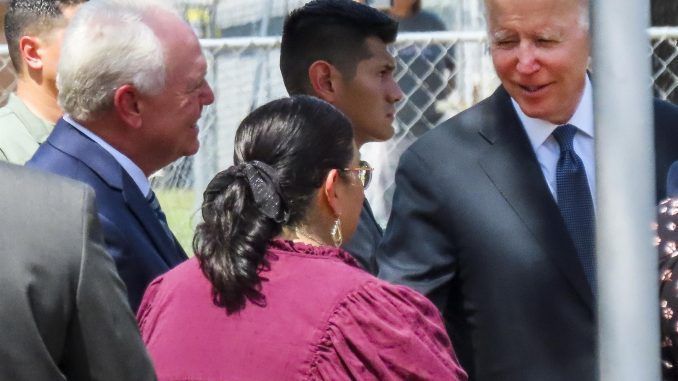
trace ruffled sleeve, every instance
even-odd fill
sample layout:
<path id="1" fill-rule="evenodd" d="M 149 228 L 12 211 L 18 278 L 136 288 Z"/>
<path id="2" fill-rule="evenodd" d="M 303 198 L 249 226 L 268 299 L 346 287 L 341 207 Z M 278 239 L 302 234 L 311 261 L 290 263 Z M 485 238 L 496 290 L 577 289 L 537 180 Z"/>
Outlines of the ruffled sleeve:
<path id="1" fill-rule="evenodd" d="M 155 328 L 155 323 L 153 315 L 155 305 L 154 304 L 157 295 L 160 290 L 163 280 L 163 276 L 160 276 L 153 281 L 147 288 L 144 294 L 138 311 L 136 316 L 141 335 L 144 342 L 147 346 Z"/>
<path id="2" fill-rule="evenodd" d="M 325 335 L 317 349 L 309 373 L 309 380 L 467 380 L 467 375 L 458 363 L 438 310 L 428 299 L 408 288 L 375 280 L 364 284 L 352 292 L 338 305 L 329 319 Z"/>

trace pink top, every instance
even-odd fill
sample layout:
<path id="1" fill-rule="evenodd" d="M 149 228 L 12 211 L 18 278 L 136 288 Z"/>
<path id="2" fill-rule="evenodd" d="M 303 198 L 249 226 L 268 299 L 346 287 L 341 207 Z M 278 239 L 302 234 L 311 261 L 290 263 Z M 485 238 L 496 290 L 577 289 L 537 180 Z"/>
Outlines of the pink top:
<path id="1" fill-rule="evenodd" d="M 458 363 L 438 311 L 427 299 L 409 288 L 389 284 L 370 275 L 357 267 L 353 259 L 344 251 L 327 247 L 316 247 L 288 241 L 273 241 L 269 250 L 270 270 L 263 272 L 262 292 L 267 300 L 264 307 L 249 303 L 238 313 L 230 315 L 212 303 L 211 286 L 200 270 L 197 260 L 193 258 L 156 279 L 147 289 L 137 315 L 143 339 L 150 353 L 160 380 L 249 380 L 466 380 L 467 376 Z"/>

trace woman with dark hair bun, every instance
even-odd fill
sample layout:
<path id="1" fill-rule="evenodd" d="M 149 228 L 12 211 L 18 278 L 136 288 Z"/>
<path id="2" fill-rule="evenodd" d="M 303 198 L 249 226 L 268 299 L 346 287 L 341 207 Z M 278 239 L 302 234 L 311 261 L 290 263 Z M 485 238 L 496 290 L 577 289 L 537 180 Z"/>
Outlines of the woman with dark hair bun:
<path id="1" fill-rule="evenodd" d="M 143 337 L 161 380 L 466 380 L 466 374 L 459 366 L 438 311 L 426 298 L 408 288 L 389 284 L 361 270 L 351 256 L 338 247 L 356 228 L 371 168 L 359 160 L 349 120 L 328 103 L 312 97 L 299 96 L 273 101 L 257 109 L 244 119 L 237 131 L 234 165 L 216 175 L 205 190 L 202 208 L 203 222 L 198 225 L 193 243 L 195 257 L 156 279 L 147 290 L 137 316 Z"/>

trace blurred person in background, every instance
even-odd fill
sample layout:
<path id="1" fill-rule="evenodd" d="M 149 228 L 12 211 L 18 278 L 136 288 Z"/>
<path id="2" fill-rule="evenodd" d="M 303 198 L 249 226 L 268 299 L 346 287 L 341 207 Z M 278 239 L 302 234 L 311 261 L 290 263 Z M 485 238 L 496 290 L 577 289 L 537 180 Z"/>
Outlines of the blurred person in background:
<path id="1" fill-rule="evenodd" d="M 290 95 L 306 94 L 318 97 L 335 106 L 349 118 L 353 126 L 356 145 L 360 149 L 365 143 L 385 141 L 394 135 L 395 104 L 404 96 L 394 79 L 395 61 L 388 49 L 389 44 L 394 43 L 397 33 L 397 22 L 378 10 L 351 0 L 315 0 L 293 11 L 285 20 L 281 46 L 280 68 L 285 86 Z M 369 203 L 365 200 L 355 236 L 342 246 L 353 255 L 365 269 L 375 274 L 374 252 L 382 237 L 382 230 L 374 217 Z"/>
<path id="2" fill-rule="evenodd" d="M 62 110 L 57 103 L 56 73 L 64 31 L 70 19 L 84 0 L 12 0 L 5 16 L 5 35 L 12 64 L 17 75 L 16 92 L 9 95 L 8 103 L 0 109 L 0 160 L 23 165 L 45 140 L 62 114 Z"/>
<path id="3" fill-rule="evenodd" d="M 147 177 L 180 157 L 195 154 L 199 147 L 197 122 L 204 106 L 214 102 L 214 94 L 205 79 L 207 65 L 197 38 L 188 24 L 162 0 L 99 0 L 84 4 L 74 18 L 65 35 L 58 75 L 59 101 L 66 114 L 57 124 L 45 143 L 40 147 L 28 165 L 87 183 L 95 189 L 99 214 L 108 251 L 115 261 L 120 275 L 127 287 L 131 308 L 136 310 L 146 287 L 154 278 L 185 260 L 187 256 L 170 229 Z"/>
<path id="4" fill-rule="evenodd" d="M 70 180 L 5 163 L 0 163 L 0 239 L 3 263 L 0 267 L 0 291 L 0 379 L 10 381 L 57 380 L 147 381 L 155 379 L 154 371 L 128 304 L 124 285 L 117 273 L 112 259 L 106 254 L 95 207 L 94 193 L 91 188 Z"/>
<path id="5" fill-rule="evenodd" d="M 399 67 L 397 71 L 397 81 L 405 96 L 405 101 L 400 102 L 396 116 L 395 135 L 383 144 L 367 145 L 362 152 L 365 159 L 375 166 L 374 183 L 367 195 L 376 220 L 384 227 L 390 214 L 395 186 L 394 182 L 395 172 L 400 156 L 415 140 L 438 124 L 445 113 L 438 102 L 448 98 L 455 86 L 454 44 L 448 47 L 436 42 L 398 44 L 396 54 Z M 442 20 L 433 12 L 422 9 L 422 0 L 392 0 L 388 2 L 368 1 L 398 21 L 398 32 L 431 32 L 448 30 Z"/>
<path id="6" fill-rule="evenodd" d="M 403 154 L 397 172 L 393 209 L 377 258 L 380 278 L 413 287 L 433 300 L 443 313 L 462 365 L 468 370 L 471 379 L 481 381 L 590 381 L 597 379 L 596 342 L 597 336 L 596 315 L 595 212 L 594 200 L 596 180 L 593 87 L 587 72 L 590 56 L 588 0 L 485 0 L 490 52 L 501 85 L 491 96 L 433 129 L 413 143 Z M 671 162 L 677 159 L 678 108 L 665 102 L 654 101 L 657 197 L 664 196 L 666 173 Z"/>
<path id="7" fill-rule="evenodd" d="M 203 222 L 198 225 L 194 241 L 195 257 L 158 278 L 148 288 L 137 316 L 143 337 L 161 380 L 196 379 L 211 381 L 231 379 L 236 380 L 467 380 L 458 364 L 438 311 L 426 298 L 408 288 L 381 281 L 361 269 L 350 255 L 339 247 L 343 240 L 350 239 L 358 223 L 370 169 L 360 162 L 349 120 L 331 105 L 315 97 L 297 96 L 273 101 L 257 109 L 244 119 L 236 133 L 234 165 L 216 175 L 205 190 L 202 208 Z"/>
<path id="8" fill-rule="evenodd" d="M 432 128 L 440 122 L 443 112 L 436 107 L 437 100 L 445 99 L 450 93 L 454 86 L 454 81 L 451 75 L 455 69 L 453 58 L 454 51 L 452 47 L 448 49 L 435 43 L 425 44 L 412 44 L 401 47 L 397 50 L 398 61 L 404 65 L 402 77 L 397 80 L 406 97 L 406 102 L 403 102 L 397 113 L 398 124 L 401 129 L 405 129 L 416 138 Z M 390 8 L 386 9 L 386 13 L 398 21 L 398 32 L 419 32 L 442 31 L 447 30 L 446 26 L 436 14 L 422 9 L 422 0 L 393 0 Z"/>
<path id="9" fill-rule="evenodd" d="M 422 9 L 422 0 L 391 0 L 390 7 L 385 9 L 387 13 L 399 22 L 399 32 L 437 31 L 446 30 L 445 24 L 435 13 Z"/>

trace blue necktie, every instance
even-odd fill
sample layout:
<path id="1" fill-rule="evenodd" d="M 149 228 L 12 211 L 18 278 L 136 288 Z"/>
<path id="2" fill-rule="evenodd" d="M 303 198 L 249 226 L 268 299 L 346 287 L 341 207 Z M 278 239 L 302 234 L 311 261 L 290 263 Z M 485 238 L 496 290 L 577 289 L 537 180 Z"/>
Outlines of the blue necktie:
<path id="1" fill-rule="evenodd" d="M 593 204 L 585 169 L 580 157 L 574 152 L 573 141 L 577 129 L 574 125 L 566 124 L 556 128 L 553 134 L 560 147 L 560 156 L 556 167 L 557 202 L 568 231 L 574 243 L 586 277 L 595 295 L 596 287 L 595 240 L 595 218 Z"/>
<path id="2" fill-rule="evenodd" d="M 150 194 L 146 197 L 149 204 L 155 215 L 159 221 L 164 231 L 171 241 L 174 242 L 174 237 L 170 229 L 165 215 L 154 192 L 151 190 Z"/>

